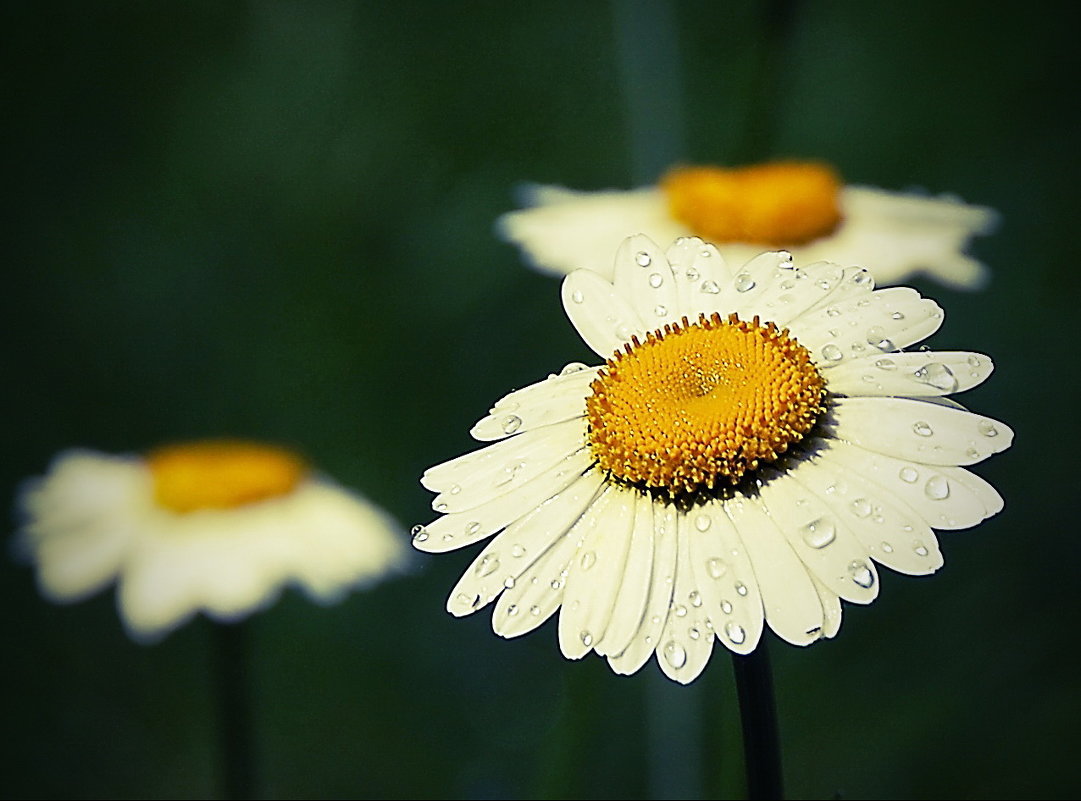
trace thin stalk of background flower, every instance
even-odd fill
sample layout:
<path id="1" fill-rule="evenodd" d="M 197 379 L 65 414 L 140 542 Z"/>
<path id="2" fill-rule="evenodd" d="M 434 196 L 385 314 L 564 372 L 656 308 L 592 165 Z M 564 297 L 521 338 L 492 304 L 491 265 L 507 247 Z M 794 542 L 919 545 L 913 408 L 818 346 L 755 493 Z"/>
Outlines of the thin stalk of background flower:
<path id="1" fill-rule="evenodd" d="M 252 731 L 252 712 L 250 687 L 249 646 L 250 633 L 247 621 L 240 621 L 232 624 L 213 623 L 211 627 L 211 645 L 217 709 L 217 720 L 220 749 L 220 774 L 223 797 L 230 799 L 249 799 L 254 797 L 256 778 Z"/>

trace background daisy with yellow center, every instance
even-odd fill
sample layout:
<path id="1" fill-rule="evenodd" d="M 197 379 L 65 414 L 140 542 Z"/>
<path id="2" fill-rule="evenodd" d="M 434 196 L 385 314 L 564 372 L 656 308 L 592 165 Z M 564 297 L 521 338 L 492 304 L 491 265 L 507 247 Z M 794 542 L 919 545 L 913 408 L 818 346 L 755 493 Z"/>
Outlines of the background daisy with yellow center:
<path id="1" fill-rule="evenodd" d="M 17 550 L 36 565 L 39 588 L 51 601 L 68 602 L 84 599 L 116 581 L 120 616 L 130 635 L 141 640 L 158 639 L 200 611 L 219 621 L 233 622 L 271 603 L 286 585 L 296 585 L 321 604 L 339 600 L 351 589 L 401 567 L 406 554 L 397 524 L 388 514 L 364 498 L 313 472 L 304 460 L 284 448 L 253 442 L 215 440 L 173 445 L 139 456 L 117 456 L 76 449 L 57 455 L 47 475 L 28 482 L 18 500 L 23 519 L 16 541 Z"/>
<path id="2" fill-rule="evenodd" d="M 426 470 L 421 483 L 435 493 L 436 521 L 413 530 L 416 548 L 441 553 L 493 537 L 450 593 L 447 609 L 464 616 L 495 602 L 492 627 L 505 638 L 525 634 L 559 611 L 558 636 L 562 653 L 572 659 L 596 650 L 619 674 L 636 672 L 654 653 L 665 675 L 684 684 L 702 673 L 715 639 L 737 654 L 751 653 L 767 625 L 784 640 L 801 646 L 837 634 L 843 601 L 869 604 L 879 592 L 878 564 L 912 576 L 932 573 L 943 564 L 934 529 L 968 528 L 1003 508 L 998 492 L 966 468 L 1009 446 L 1013 433 L 1000 421 L 969 412 L 945 396 L 977 386 L 993 371 L 988 357 L 968 351 L 904 351 L 937 331 L 944 317 L 938 305 L 908 288 L 876 289 L 867 270 L 824 262 L 797 268 L 788 252 L 766 252 L 733 271 L 716 248 L 697 238 L 679 238 L 666 252 L 641 234 L 625 240 L 616 255 L 612 282 L 589 270 L 575 271 L 562 282 L 564 308 L 581 337 L 606 362 L 596 368 L 577 363 L 499 400 L 470 433 L 491 445 Z"/>
<path id="3" fill-rule="evenodd" d="M 738 168 L 674 167 L 654 187 L 586 192 L 556 186 L 527 185 L 520 194 L 523 209 L 504 214 L 496 224 L 501 237 L 521 247 L 528 261 L 539 270 L 564 274 L 583 267 L 612 278 L 612 254 L 625 236 L 641 232 L 661 243 L 692 234 L 716 245 L 729 264 L 742 264 L 769 247 L 789 249 L 798 263 L 826 260 L 869 268 L 878 284 L 897 284 L 915 274 L 925 274 L 953 288 L 976 289 L 986 284 L 987 267 L 964 252 L 970 237 L 992 231 L 997 215 L 988 208 L 965 204 L 955 199 L 843 184 L 833 167 L 813 162 L 779 161 Z"/>

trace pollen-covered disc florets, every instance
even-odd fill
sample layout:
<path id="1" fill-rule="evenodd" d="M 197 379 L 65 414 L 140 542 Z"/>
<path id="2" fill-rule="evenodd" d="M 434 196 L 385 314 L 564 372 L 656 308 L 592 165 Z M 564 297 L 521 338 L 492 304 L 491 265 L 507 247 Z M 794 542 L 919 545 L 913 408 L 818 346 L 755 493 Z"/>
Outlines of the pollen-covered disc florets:
<path id="1" fill-rule="evenodd" d="M 825 383 L 804 347 L 772 323 L 740 320 L 734 313 L 725 320 L 718 313 L 669 325 L 616 352 L 591 386 L 592 394 L 586 399 L 590 448 L 599 465 L 614 476 L 639 487 L 663 491 L 672 497 L 737 483 L 748 472 L 774 460 L 809 432 L 824 409 Z"/>

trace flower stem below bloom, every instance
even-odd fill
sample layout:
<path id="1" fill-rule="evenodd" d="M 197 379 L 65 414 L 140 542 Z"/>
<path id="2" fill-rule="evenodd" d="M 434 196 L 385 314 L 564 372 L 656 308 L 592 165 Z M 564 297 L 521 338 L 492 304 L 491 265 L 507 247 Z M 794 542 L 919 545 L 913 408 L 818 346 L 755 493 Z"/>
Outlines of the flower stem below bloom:
<path id="1" fill-rule="evenodd" d="M 228 799 L 249 799 L 254 797 L 254 771 L 251 736 L 251 716 L 248 681 L 248 630 L 245 621 L 232 624 L 216 624 L 212 625 L 214 673 L 216 681 L 217 722 L 220 746 L 222 793 Z"/>
<path id="2" fill-rule="evenodd" d="M 781 799 L 783 795 L 781 756 L 776 711 L 768 651 L 763 643 L 754 652 L 745 656 L 733 654 L 733 663 L 740 709 L 744 748 L 748 799 Z"/>

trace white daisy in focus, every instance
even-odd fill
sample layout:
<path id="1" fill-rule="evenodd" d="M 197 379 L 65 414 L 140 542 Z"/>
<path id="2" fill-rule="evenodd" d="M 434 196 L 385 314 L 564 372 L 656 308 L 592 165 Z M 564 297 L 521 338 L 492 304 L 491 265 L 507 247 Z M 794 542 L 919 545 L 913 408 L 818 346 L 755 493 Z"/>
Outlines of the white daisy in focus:
<path id="1" fill-rule="evenodd" d="M 766 252 L 733 273 L 714 246 L 686 237 L 664 252 L 643 235 L 625 240 L 617 253 L 613 283 L 586 269 L 566 277 L 561 291 L 566 312 L 585 342 L 607 362 L 595 368 L 573 363 L 554 376 L 506 395 L 470 431 L 476 439 L 495 443 L 427 470 L 421 479 L 441 517 L 413 530 L 415 548 L 434 553 L 464 547 L 496 534 L 450 593 L 447 609 L 460 617 L 496 601 L 492 628 L 506 638 L 535 629 L 559 609 L 558 638 L 564 656 L 575 659 L 595 650 L 619 673 L 634 673 L 655 653 L 665 675 L 684 684 L 701 674 L 715 640 L 743 655 L 755 649 L 765 624 L 788 643 L 805 645 L 838 632 L 843 600 L 866 605 L 880 587 L 876 563 L 912 576 L 932 573 L 943 564 L 934 529 L 967 528 L 1002 509 L 1002 499 L 989 484 L 964 468 L 1008 447 L 1013 433 L 1002 423 L 965 410 L 944 396 L 976 386 L 990 375 L 993 363 L 980 353 L 903 351 L 934 333 L 944 319 L 940 307 L 908 287 L 876 290 L 867 270 L 820 262 L 798 270 L 786 252 Z"/>
<path id="2" fill-rule="evenodd" d="M 987 282 L 987 267 L 963 252 L 971 236 L 989 233 L 996 223 L 996 214 L 987 208 L 964 204 L 956 199 L 843 185 L 832 169 L 815 163 L 777 162 L 736 169 L 705 167 L 672 169 L 656 186 L 627 191 L 581 192 L 554 186 L 528 185 L 522 194 L 523 209 L 502 215 L 496 229 L 504 239 L 519 246 L 531 264 L 542 271 L 566 274 L 580 267 L 593 270 L 612 280 L 612 254 L 627 235 L 640 232 L 659 242 L 669 242 L 681 236 L 697 236 L 716 245 L 729 264 L 742 264 L 766 249 L 787 248 L 799 264 L 822 260 L 868 267 L 878 284 L 896 284 L 915 274 L 925 274 L 952 288 L 978 289 Z"/>
<path id="3" fill-rule="evenodd" d="M 298 585 L 317 603 L 337 602 L 351 589 L 401 567 L 408 552 L 395 522 L 374 504 L 312 472 L 300 457 L 278 447 L 239 441 L 207 441 L 165 447 L 141 457 L 73 450 L 57 455 L 46 476 L 29 481 L 18 499 L 24 523 L 15 540 L 17 550 L 36 564 L 39 589 L 50 600 L 67 603 L 83 599 L 117 581 L 119 614 L 132 638 L 148 641 L 162 637 L 201 610 L 219 621 L 235 621 L 273 602 L 286 584 Z"/>

